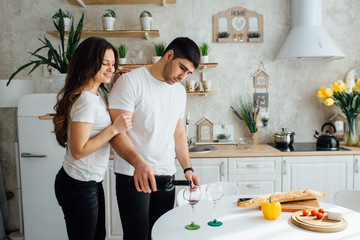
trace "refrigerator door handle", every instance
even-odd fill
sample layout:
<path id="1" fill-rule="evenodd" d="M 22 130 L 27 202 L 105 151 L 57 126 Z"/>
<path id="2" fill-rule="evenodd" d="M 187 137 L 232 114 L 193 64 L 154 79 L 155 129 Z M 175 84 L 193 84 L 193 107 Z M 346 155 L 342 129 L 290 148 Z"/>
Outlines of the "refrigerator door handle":
<path id="1" fill-rule="evenodd" d="M 46 155 L 34 155 L 30 153 L 21 153 L 21 157 L 24 158 L 43 158 L 48 156 Z"/>

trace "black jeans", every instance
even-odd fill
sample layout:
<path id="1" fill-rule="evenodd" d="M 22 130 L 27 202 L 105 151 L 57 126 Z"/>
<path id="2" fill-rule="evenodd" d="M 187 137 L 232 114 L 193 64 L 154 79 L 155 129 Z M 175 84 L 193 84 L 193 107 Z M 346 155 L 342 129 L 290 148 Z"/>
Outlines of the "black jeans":
<path id="1" fill-rule="evenodd" d="M 168 192 L 160 191 L 149 193 L 138 192 L 134 186 L 130 181 L 133 181 L 131 176 L 116 173 L 116 192 L 122 226 L 124 235 L 123 240 L 142 240 L 151 239 L 151 229 L 157 219 L 166 212 L 173 208 L 175 197 L 175 189 Z"/>
<path id="2" fill-rule="evenodd" d="M 57 200 L 63 211 L 69 240 L 103 240 L 106 238 L 105 215 L 105 210 L 104 193 L 102 183 L 93 181 L 85 182 L 74 179 L 68 175 L 62 167 L 58 173 L 55 180 L 55 192 Z"/>

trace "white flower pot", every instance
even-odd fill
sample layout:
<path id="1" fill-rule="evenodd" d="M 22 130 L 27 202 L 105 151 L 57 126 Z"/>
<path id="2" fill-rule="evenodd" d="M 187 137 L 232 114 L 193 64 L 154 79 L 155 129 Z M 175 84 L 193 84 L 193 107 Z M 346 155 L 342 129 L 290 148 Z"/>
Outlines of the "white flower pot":
<path id="1" fill-rule="evenodd" d="M 201 56 L 200 62 L 203 63 L 208 63 L 209 61 L 209 60 L 208 56 Z"/>
<path id="2" fill-rule="evenodd" d="M 64 20 L 64 27 L 65 31 L 70 31 L 71 27 L 71 19 L 69 18 L 63 18 Z M 59 22 L 59 18 L 57 18 L 53 20 L 55 21 L 58 26 Z"/>
<path id="3" fill-rule="evenodd" d="M 120 60 L 120 62 L 118 63 L 122 64 L 126 64 L 127 59 L 125 58 L 119 58 Z"/>
<path id="4" fill-rule="evenodd" d="M 153 64 L 157 62 L 161 59 L 161 56 L 153 56 L 152 58 L 152 62 Z"/>
<path id="5" fill-rule="evenodd" d="M 151 17 L 141 17 L 140 20 L 142 30 L 152 30 L 152 28 L 153 18 Z"/>
<path id="6" fill-rule="evenodd" d="M 103 29 L 106 31 L 110 31 L 114 30 L 114 26 L 116 18 L 110 17 L 103 17 L 102 20 L 103 25 Z"/>

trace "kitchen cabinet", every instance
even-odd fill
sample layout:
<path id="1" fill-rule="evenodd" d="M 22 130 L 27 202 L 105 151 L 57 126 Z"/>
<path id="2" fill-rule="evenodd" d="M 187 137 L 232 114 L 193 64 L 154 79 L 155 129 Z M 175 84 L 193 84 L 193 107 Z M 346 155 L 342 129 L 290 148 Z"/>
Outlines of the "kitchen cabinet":
<path id="1" fill-rule="evenodd" d="M 360 157 L 359 155 L 355 155 L 357 156 L 354 156 L 354 189 L 360 190 Z"/>
<path id="2" fill-rule="evenodd" d="M 116 183 L 116 179 L 113 166 L 115 161 L 109 161 L 108 171 L 107 172 L 103 184 L 105 196 L 106 221 L 106 229 L 107 233 L 106 240 L 123 240 L 123 235 L 121 222 L 117 202 L 116 193 L 116 189 L 115 187 Z"/>
<path id="3" fill-rule="evenodd" d="M 354 158 L 351 154 L 346 156 L 309 156 L 287 157 L 283 157 L 283 171 L 282 175 L 283 181 L 283 190 L 284 192 L 300 189 L 304 189 L 308 188 L 327 193 L 325 198 L 320 199 L 320 201 L 334 203 L 334 195 L 339 190 L 348 189 L 352 189 L 354 185 L 353 182 L 354 178 L 353 167 L 354 167 L 353 160 Z"/>
<path id="4" fill-rule="evenodd" d="M 251 195 L 259 195 L 266 194 L 270 192 L 277 192 L 281 191 L 281 157 L 247 157 L 245 158 L 229 158 L 229 181 L 234 183 L 238 186 L 240 194 Z"/>

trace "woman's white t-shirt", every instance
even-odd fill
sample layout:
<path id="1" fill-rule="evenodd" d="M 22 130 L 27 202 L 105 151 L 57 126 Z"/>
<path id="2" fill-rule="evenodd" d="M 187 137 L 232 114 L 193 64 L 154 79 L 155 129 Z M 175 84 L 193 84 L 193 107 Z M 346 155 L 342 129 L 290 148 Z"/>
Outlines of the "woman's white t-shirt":
<path id="1" fill-rule="evenodd" d="M 108 167 L 110 148 L 110 144 L 106 143 L 96 151 L 80 159 L 76 159 L 72 156 L 71 151 L 70 139 L 71 137 L 71 123 L 76 122 L 93 123 L 90 134 L 90 138 L 94 137 L 111 125 L 111 119 L 107 109 L 107 101 L 99 94 L 95 95 L 87 91 L 83 91 L 78 99 L 74 103 L 70 112 L 70 119 L 69 119 L 67 132 L 68 138 L 68 146 L 64 160 L 63 167 L 67 174 L 73 178 L 82 181 L 93 181 L 100 182 L 104 179 L 106 171 Z"/>

